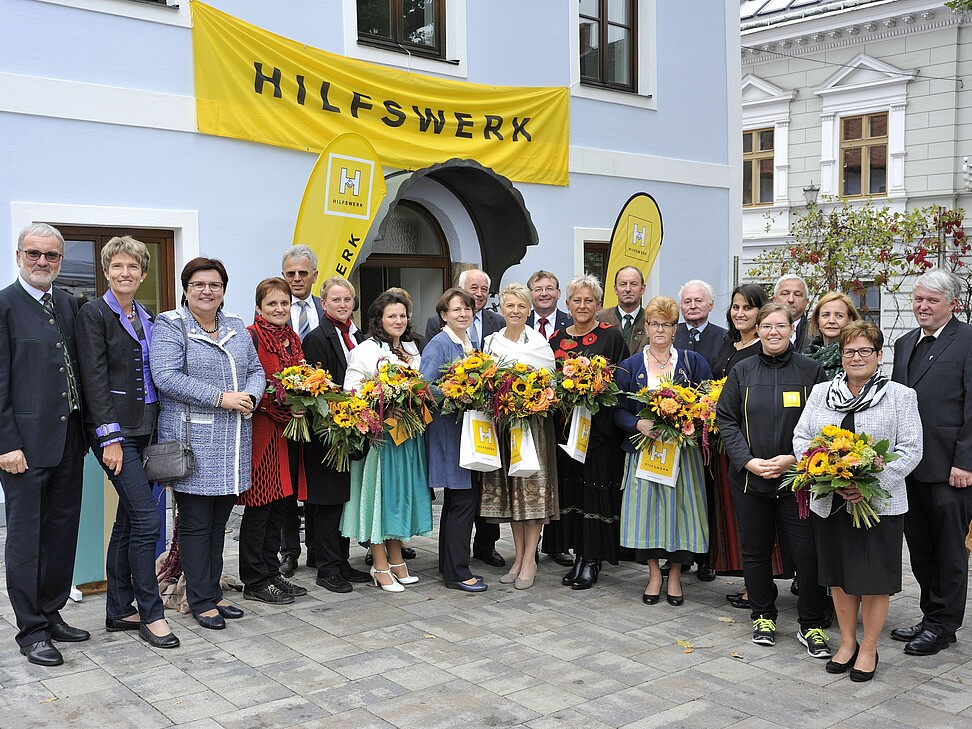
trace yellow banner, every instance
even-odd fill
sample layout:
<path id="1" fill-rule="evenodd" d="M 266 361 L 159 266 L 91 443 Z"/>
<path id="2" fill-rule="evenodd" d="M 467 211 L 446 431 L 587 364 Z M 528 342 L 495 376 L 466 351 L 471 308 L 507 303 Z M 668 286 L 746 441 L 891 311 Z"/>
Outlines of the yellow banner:
<path id="1" fill-rule="evenodd" d="M 365 236 L 368 232 L 386 192 L 381 162 L 371 144 L 362 136 L 355 134 L 344 134 L 332 141 L 321 154 L 309 178 L 297 217 L 293 243 L 306 245 L 312 248 L 318 256 L 318 269 L 325 279 L 335 275 L 349 279 Z"/>
<path id="2" fill-rule="evenodd" d="M 488 86 L 442 79 L 391 69 L 325 52 L 263 30 L 197 1 L 192 2 L 195 87 L 198 129 L 203 133 L 316 152 L 341 133 L 359 133 L 373 143 L 385 164 L 404 169 L 416 169 L 453 158 L 472 159 L 515 181 L 557 185 L 568 185 L 569 88 Z"/>
<path id="3" fill-rule="evenodd" d="M 639 269 L 646 280 L 662 246 L 663 229 L 660 209 L 652 196 L 642 192 L 634 195 L 626 202 L 617 219 L 612 233 L 607 271 L 605 275 L 603 308 L 607 309 L 617 305 L 617 299 L 613 285 L 615 275 L 622 267 L 633 266 Z"/>

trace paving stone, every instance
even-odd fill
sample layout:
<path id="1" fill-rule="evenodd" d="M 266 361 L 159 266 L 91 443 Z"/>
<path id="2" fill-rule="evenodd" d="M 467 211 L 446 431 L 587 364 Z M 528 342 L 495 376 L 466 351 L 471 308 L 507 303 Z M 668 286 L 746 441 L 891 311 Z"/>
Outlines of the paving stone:
<path id="1" fill-rule="evenodd" d="M 529 688 L 541 686 L 541 680 L 524 672 L 517 667 L 501 662 L 483 658 L 483 659 L 450 668 L 450 674 L 488 690 L 497 695 L 502 696 Z"/>
<path id="2" fill-rule="evenodd" d="M 530 688 L 508 694 L 505 698 L 516 702 L 538 713 L 543 714 L 560 711 L 584 702 L 584 698 L 577 694 L 554 686 L 546 685 L 539 690 Z"/>
<path id="3" fill-rule="evenodd" d="M 220 643 L 219 647 L 229 655 L 251 666 L 257 667 L 301 656 L 298 652 L 276 640 L 275 636 L 280 635 L 282 631 L 264 635 L 258 634 L 242 637 Z"/>
<path id="4" fill-rule="evenodd" d="M 415 657 L 396 648 L 387 648 L 329 662 L 328 667 L 350 680 L 354 680 L 373 675 L 383 674 L 388 671 L 412 665 L 419 661 Z"/>
<path id="5" fill-rule="evenodd" d="M 623 656 L 619 656 L 607 651 L 603 651 L 594 655 L 582 657 L 572 662 L 576 665 L 605 674 L 614 679 L 629 686 L 639 685 L 658 677 L 665 675 L 661 670 Z"/>
<path id="6" fill-rule="evenodd" d="M 116 674 L 116 679 L 147 701 L 151 703 L 177 698 L 206 691 L 206 686 L 202 684 L 183 671 L 168 663 L 161 666 L 148 667 L 143 670 L 137 670 Z"/>
<path id="7" fill-rule="evenodd" d="M 383 720 L 364 709 L 359 708 L 343 712 L 335 715 L 318 718 L 311 722 L 294 727 L 294 729 L 387 729 L 396 726 Z"/>
<path id="8" fill-rule="evenodd" d="M 700 698 L 680 703 L 669 709 L 626 725 L 625 729 L 660 729 L 670 727 L 675 728 L 703 726 L 707 729 L 716 729 L 729 726 L 738 727 L 738 722 L 747 718 L 746 714 L 712 703 Z"/>
<path id="9" fill-rule="evenodd" d="M 218 724 L 226 729 L 281 729 L 297 725 L 316 722 L 329 713 L 321 707 L 298 696 L 292 696 L 287 698 L 266 702 L 233 712 L 215 717 Z"/>
<path id="10" fill-rule="evenodd" d="M 672 702 L 660 697 L 641 687 L 630 687 L 623 690 L 585 702 L 575 707 L 578 712 L 614 727 L 621 727 L 648 716 L 660 713 L 672 707 Z"/>
<path id="11" fill-rule="evenodd" d="M 141 729 L 151 729 L 171 726 L 171 722 L 151 705 L 123 686 L 110 689 L 71 696 L 41 704 L 23 725 L 10 725 L 19 729 L 20 726 L 58 728 L 81 728 L 104 729 L 108 727 L 137 727 Z"/>
<path id="12" fill-rule="evenodd" d="M 370 708 L 377 703 L 383 700 L 409 693 L 405 688 L 383 676 L 370 676 L 365 678 L 336 685 L 315 691 L 301 693 L 304 697 L 333 714 L 339 713 L 353 709 L 364 707 Z"/>
<path id="13" fill-rule="evenodd" d="M 902 726 L 926 729 L 930 727 L 937 729 L 969 729 L 972 725 L 972 718 L 957 716 L 907 697 L 896 697 L 883 702 L 871 708 L 867 713 L 869 717 L 873 717 L 875 725 L 883 726 L 886 721 L 896 722 Z"/>
<path id="14" fill-rule="evenodd" d="M 258 669 L 266 676 L 297 694 L 302 695 L 311 688 L 315 690 L 339 684 L 345 683 L 348 679 L 318 662 L 298 654 L 297 657 L 273 663 L 263 664 Z"/>
<path id="15" fill-rule="evenodd" d="M 386 678 L 398 684 L 409 691 L 421 691 L 430 687 L 451 681 L 456 678 L 455 669 L 451 672 L 423 663 L 417 663 L 402 668 L 386 671 L 382 675 Z"/>
<path id="16" fill-rule="evenodd" d="M 627 685 L 603 673 L 584 668 L 571 661 L 555 659 L 543 655 L 516 665 L 517 669 L 542 681 L 549 686 L 555 686 L 587 699 L 593 698 L 625 689 Z"/>
<path id="17" fill-rule="evenodd" d="M 831 726 L 859 712 L 863 707 L 848 701 L 844 696 L 821 690 L 813 684 L 800 682 L 767 672 L 762 680 L 755 684 L 743 683 L 736 684 L 730 688 L 709 693 L 706 699 L 745 714 L 756 716 L 788 726 L 799 726 L 805 729 Z"/>
<path id="18" fill-rule="evenodd" d="M 105 691 L 119 686 L 119 682 L 100 668 L 78 672 L 54 678 L 46 679 L 41 682 L 48 690 L 60 699 L 96 691 Z"/>
<path id="19" fill-rule="evenodd" d="M 234 711 L 237 707 L 230 701 L 203 686 L 201 691 L 167 698 L 154 702 L 153 706 L 175 724 L 180 725 L 184 723 L 209 718 Z"/>

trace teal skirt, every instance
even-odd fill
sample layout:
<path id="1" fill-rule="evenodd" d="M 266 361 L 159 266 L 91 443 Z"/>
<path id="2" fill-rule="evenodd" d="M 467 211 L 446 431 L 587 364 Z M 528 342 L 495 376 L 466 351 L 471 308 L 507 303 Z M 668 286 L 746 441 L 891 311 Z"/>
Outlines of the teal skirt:
<path id="1" fill-rule="evenodd" d="M 627 454 L 625 460 L 621 516 L 621 546 L 638 549 L 659 549 L 671 552 L 683 551 L 697 554 L 708 552 L 708 520 L 702 457 L 699 448 L 683 447 L 680 456 L 679 474 L 674 488 L 635 477 L 639 454 Z"/>
<path id="2" fill-rule="evenodd" d="M 432 533 L 431 491 L 428 487 L 428 476 L 424 435 L 419 435 L 398 446 L 388 439 L 370 449 L 364 460 L 351 462 L 351 495 L 342 512 L 340 531 L 345 536 L 358 541 L 376 544 L 392 538 L 407 541 L 415 535 L 426 536 Z"/>

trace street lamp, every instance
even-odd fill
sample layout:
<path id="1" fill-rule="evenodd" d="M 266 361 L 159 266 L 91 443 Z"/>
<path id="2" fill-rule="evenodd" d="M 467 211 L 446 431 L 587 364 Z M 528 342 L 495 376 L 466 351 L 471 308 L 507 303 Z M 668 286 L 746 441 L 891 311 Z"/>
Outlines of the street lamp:
<path id="1" fill-rule="evenodd" d="M 811 179 L 810 184 L 802 189 L 808 207 L 813 206 L 816 202 L 819 192 L 819 186 L 815 185 Z"/>

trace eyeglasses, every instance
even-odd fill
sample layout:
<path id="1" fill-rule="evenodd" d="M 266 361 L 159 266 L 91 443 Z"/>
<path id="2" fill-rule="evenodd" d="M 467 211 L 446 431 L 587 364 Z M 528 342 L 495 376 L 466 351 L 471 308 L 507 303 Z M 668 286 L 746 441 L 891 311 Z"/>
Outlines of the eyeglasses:
<path id="1" fill-rule="evenodd" d="M 784 324 L 762 324 L 758 326 L 759 331 L 767 333 L 771 331 L 785 332 L 793 325 L 789 323 Z"/>
<path id="2" fill-rule="evenodd" d="M 53 251 L 42 252 L 34 249 L 30 249 L 26 250 L 21 250 L 27 260 L 34 262 L 38 261 L 42 255 L 48 263 L 57 263 L 63 258 L 63 254 L 59 252 Z"/>
<path id="3" fill-rule="evenodd" d="M 311 273 L 311 271 L 305 270 L 294 270 L 284 272 L 284 276 L 289 279 L 297 277 L 304 278 L 308 277 Z"/>
<path id="4" fill-rule="evenodd" d="M 223 290 L 224 286 L 222 282 L 189 282 L 186 287 L 196 292 L 201 292 L 207 289 L 214 292 L 218 292 Z"/>
<path id="5" fill-rule="evenodd" d="M 544 287 L 535 287 L 531 289 L 531 292 L 536 294 L 543 293 L 547 293 L 551 294 L 556 293 L 559 289 L 553 286 L 546 286 Z"/>
<path id="6" fill-rule="evenodd" d="M 856 349 L 843 349 L 841 352 L 842 357 L 848 359 L 853 359 L 855 355 L 859 355 L 863 358 L 866 358 L 875 353 L 878 349 L 871 347 L 863 347 Z"/>
<path id="7" fill-rule="evenodd" d="M 664 330 L 675 328 L 675 324 L 670 322 L 648 322 L 646 326 L 653 329 Z"/>

